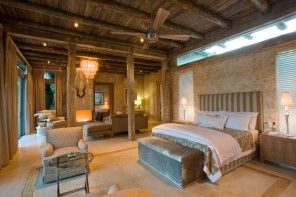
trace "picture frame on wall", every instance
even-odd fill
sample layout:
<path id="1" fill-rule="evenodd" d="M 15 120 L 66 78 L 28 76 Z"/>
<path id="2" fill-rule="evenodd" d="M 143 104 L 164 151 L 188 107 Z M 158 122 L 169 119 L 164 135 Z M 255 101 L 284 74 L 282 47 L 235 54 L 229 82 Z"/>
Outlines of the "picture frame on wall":
<path id="1" fill-rule="evenodd" d="M 104 92 L 95 92 L 95 105 L 104 105 Z"/>

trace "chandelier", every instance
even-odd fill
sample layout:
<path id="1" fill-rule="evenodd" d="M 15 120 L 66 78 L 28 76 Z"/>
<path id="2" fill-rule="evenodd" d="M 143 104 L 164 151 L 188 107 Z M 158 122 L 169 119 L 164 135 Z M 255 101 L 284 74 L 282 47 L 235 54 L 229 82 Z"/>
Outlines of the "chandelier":
<path id="1" fill-rule="evenodd" d="M 80 67 L 80 71 L 81 69 L 83 73 L 87 79 L 91 79 L 94 78 L 95 75 L 99 68 L 99 62 L 97 60 L 91 59 L 83 59 L 82 61 L 81 59 Z"/>

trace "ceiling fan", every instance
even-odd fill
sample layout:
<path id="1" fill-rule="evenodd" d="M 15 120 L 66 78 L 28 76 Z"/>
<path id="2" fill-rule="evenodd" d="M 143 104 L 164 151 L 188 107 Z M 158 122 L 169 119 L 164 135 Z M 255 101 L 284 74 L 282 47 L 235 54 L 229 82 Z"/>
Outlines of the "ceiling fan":
<path id="1" fill-rule="evenodd" d="M 119 35 L 134 36 L 138 36 L 145 39 L 146 48 L 150 47 L 149 46 L 149 44 L 157 42 L 159 38 L 166 39 L 181 41 L 187 41 L 191 36 L 192 35 L 183 34 L 179 35 L 171 34 L 159 34 L 161 28 L 165 21 L 168 17 L 170 13 L 169 11 L 162 8 L 159 8 L 157 12 L 157 14 L 153 22 L 151 27 L 148 32 L 149 33 L 143 34 L 145 33 L 140 33 L 124 31 L 111 31 L 110 33 L 114 35 Z"/>

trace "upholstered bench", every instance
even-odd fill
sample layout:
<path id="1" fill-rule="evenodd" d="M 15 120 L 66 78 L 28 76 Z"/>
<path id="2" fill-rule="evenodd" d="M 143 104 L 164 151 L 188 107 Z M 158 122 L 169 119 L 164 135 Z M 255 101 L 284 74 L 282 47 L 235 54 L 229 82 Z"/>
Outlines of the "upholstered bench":
<path id="1" fill-rule="evenodd" d="M 151 169 L 170 181 L 179 187 L 185 187 L 202 178 L 202 166 L 203 168 L 202 153 L 198 150 L 192 149 L 157 137 L 149 137 L 138 140 L 139 158 L 139 163 Z"/>

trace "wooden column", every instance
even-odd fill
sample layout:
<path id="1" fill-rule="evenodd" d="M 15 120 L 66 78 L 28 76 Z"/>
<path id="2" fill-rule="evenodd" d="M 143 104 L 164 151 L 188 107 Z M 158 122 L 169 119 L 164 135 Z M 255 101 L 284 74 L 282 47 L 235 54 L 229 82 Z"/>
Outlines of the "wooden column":
<path id="1" fill-rule="evenodd" d="M 128 139 L 131 140 L 135 140 L 135 112 L 134 105 L 135 95 L 134 72 L 134 64 L 133 49 L 131 48 L 127 58 L 127 98 L 128 116 Z"/>
<path id="2" fill-rule="evenodd" d="M 68 125 L 70 126 L 74 126 L 76 122 L 75 111 L 75 88 L 76 68 L 76 40 L 71 40 L 69 41 L 68 56 L 67 76 L 67 89 L 66 93 L 67 99 L 67 117 Z"/>
<path id="3" fill-rule="evenodd" d="M 161 123 L 166 123 L 170 121 L 170 97 L 171 99 L 170 92 L 170 79 L 169 75 L 170 75 L 168 67 L 167 60 L 165 59 L 161 61 L 162 70 L 161 68 L 161 92 L 160 90 L 161 96 Z"/>

